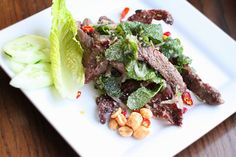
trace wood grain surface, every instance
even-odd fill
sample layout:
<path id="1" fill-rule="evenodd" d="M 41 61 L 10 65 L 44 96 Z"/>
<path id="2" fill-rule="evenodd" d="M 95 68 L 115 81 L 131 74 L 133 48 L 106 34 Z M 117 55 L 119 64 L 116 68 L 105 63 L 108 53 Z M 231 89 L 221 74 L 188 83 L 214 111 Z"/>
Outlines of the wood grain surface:
<path id="1" fill-rule="evenodd" d="M 9 86 L 9 77 L 5 74 L 0 67 L 0 157 L 79 157 L 44 118 L 29 101 L 19 90 Z M 215 157 L 236 157 L 236 114 L 234 114 L 214 129 L 205 135 L 200 139 L 175 156 L 180 157 L 200 157 L 204 156 Z M 189 0 L 193 5 L 215 23 L 233 38 L 236 39 L 236 0 Z M 49 0 L 0 0 L 0 30 L 12 24 L 38 12 L 50 6 L 52 2 Z"/>

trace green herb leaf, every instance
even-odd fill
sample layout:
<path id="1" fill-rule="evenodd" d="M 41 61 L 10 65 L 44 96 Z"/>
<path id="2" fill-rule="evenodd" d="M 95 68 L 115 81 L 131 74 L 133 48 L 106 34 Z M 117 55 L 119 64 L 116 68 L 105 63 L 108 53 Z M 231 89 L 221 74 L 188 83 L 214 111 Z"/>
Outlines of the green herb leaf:
<path id="1" fill-rule="evenodd" d="M 183 54 L 183 46 L 181 44 L 180 40 L 176 38 L 177 39 L 174 39 L 170 37 L 169 36 L 161 47 L 160 50 L 168 59 L 176 59 L 177 62 L 175 66 L 176 66 L 179 71 L 181 72 L 182 69 L 184 65 L 189 64 L 191 63 L 191 59 Z"/>
<path id="2" fill-rule="evenodd" d="M 117 30 L 116 28 L 118 35 L 120 35 L 124 36 L 131 35 L 138 36 L 141 41 L 147 44 L 150 44 L 150 41 L 152 41 L 152 43 L 157 44 L 161 43 L 163 39 L 162 38 L 163 33 L 162 28 L 160 24 L 145 24 L 138 22 L 132 22 L 129 21 L 121 23 L 117 26 Z"/>
<path id="3" fill-rule="evenodd" d="M 142 28 L 144 29 L 140 32 L 140 37 L 142 37 L 145 42 L 148 43 L 149 43 L 149 39 L 150 40 L 155 44 L 158 44 L 162 42 L 163 38 L 162 40 L 163 33 L 162 28 L 160 24 L 156 25 L 158 24 L 143 24 Z"/>
<path id="4" fill-rule="evenodd" d="M 120 87 L 121 83 L 120 79 L 117 77 L 111 76 L 107 77 L 105 76 L 101 76 L 97 79 L 96 83 L 96 87 L 100 89 L 101 91 L 105 91 L 109 96 L 114 97 L 120 97 L 122 95 Z"/>
<path id="5" fill-rule="evenodd" d="M 122 39 L 119 40 L 110 46 L 105 52 L 105 56 L 107 60 L 112 61 L 126 62 L 130 60 L 137 59 L 138 57 L 138 45 L 136 37 L 135 37 L 131 35 L 127 35 L 126 38 Z"/>
<path id="6" fill-rule="evenodd" d="M 106 59 L 110 61 L 117 61 L 122 62 L 124 61 L 124 57 L 123 48 L 122 49 L 123 41 L 121 40 L 119 40 L 113 44 L 107 49 L 106 48 L 105 55 Z"/>
<path id="7" fill-rule="evenodd" d="M 95 27 L 96 31 L 97 31 L 102 35 L 109 35 L 110 33 L 111 27 L 108 25 L 98 25 L 96 26 Z"/>
<path id="8" fill-rule="evenodd" d="M 154 90 L 151 90 L 144 87 L 142 87 L 138 89 L 129 96 L 127 101 L 127 105 L 129 109 L 133 110 L 142 108 L 142 107 L 150 101 L 152 97 L 156 95 L 161 89 L 163 85 L 164 84 L 160 84 L 160 86 Z"/>
<path id="9" fill-rule="evenodd" d="M 126 66 L 126 69 L 128 78 L 129 78 L 137 80 L 141 80 L 153 82 L 157 83 L 157 84 L 161 82 L 162 80 L 162 78 L 156 73 L 154 69 L 148 67 L 146 63 L 141 63 L 135 60 L 130 61 Z"/>
<path id="10" fill-rule="evenodd" d="M 143 24 L 139 22 L 134 22 L 126 21 L 128 22 L 123 22 L 118 25 L 116 29 L 117 33 L 120 35 L 125 36 L 129 34 L 130 35 L 136 35 L 140 32 L 140 28 Z"/>
<path id="11" fill-rule="evenodd" d="M 183 48 L 179 39 L 173 39 L 170 37 L 169 36 L 161 47 L 160 50 L 168 59 L 173 58 L 175 58 L 181 55 L 183 55 Z"/>

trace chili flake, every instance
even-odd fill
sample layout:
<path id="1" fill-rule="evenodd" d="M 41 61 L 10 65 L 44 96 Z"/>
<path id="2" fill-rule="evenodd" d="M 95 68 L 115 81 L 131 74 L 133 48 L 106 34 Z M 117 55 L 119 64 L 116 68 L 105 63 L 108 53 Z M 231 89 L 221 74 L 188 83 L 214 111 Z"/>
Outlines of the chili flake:
<path id="1" fill-rule="evenodd" d="M 81 91 L 78 91 L 77 94 L 76 99 L 78 99 L 81 95 Z"/>

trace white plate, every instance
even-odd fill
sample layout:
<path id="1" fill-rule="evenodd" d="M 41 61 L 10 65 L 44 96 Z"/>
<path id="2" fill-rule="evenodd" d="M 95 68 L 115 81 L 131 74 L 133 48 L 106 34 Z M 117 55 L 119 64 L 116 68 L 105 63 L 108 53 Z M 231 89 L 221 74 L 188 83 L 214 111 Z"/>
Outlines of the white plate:
<path id="1" fill-rule="evenodd" d="M 82 156 L 138 156 L 142 157 L 147 156 L 172 156 L 180 151 L 202 136 L 236 111 L 236 104 L 234 98 L 236 86 L 236 66 L 235 62 L 236 54 L 236 43 L 228 36 L 185 1 L 160 0 L 156 1 L 150 0 L 132 0 L 128 1 L 124 0 L 101 0 L 97 1 L 93 0 L 88 0 L 84 1 L 80 0 L 71 0 L 68 6 L 76 19 L 81 19 L 85 17 L 89 17 L 95 22 L 101 14 L 118 20 L 119 14 L 123 8 L 127 6 L 133 10 L 143 8 L 162 8 L 170 11 L 174 17 L 175 21 L 173 27 L 165 26 L 165 30 L 170 30 L 173 34 L 181 39 L 185 47 L 185 54 L 189 55 L 193 60 L 193 66 L 203 78 L 205 81 L 209 82 L 221 91 L 225 100 L 225 104 L 221 106 L 210 106 L 202 104 L 198 104 L 184 115 L 183 127 L 168 126 L 156 120 L 153 120 L 152 134 L 145 139 L 140 141 L 132 138 L 122 138 L 115 132 L 108 129 L 107 125 L 101 125 L 98 120 L 96 110 L 95 98 L 97 94 L 92 85 L 86 85 L 82 90 L 82 96 L 77 100 L 63 100 L 58 96 L 53 88 L 33 91 L 22 91 L 28 98 L 74 149 L 78 153 Z M 0 47 L 8 41 L 24 34 L 37 34 L 45 36 L 49 36 L 51 21 L 50 8 L 43 11 L 15 24 L 5 29 L 0 31 Z M 9 76 L 14 76 L 6 62 L 5 58 L 1 54 L 0 61 L 0 65 Z"/>

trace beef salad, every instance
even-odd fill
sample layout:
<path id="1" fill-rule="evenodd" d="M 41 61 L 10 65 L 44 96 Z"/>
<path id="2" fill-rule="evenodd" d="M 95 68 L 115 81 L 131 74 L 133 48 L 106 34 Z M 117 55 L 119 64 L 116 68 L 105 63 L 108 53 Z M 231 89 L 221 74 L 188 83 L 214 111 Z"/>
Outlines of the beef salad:
<path id="1" fill-rule="evenodd" d="M 179 126 L 182 124 L 183 114 L 185 109 L 183 104 L 192 105 L 192 100 L 188 89 L 192 91 L 202 101 L 210 105 L 223 103 L 220 93 L 214 88 L 208 84 L 203 82 L 191 66 L 191 59 L 184 54 L 183 47 L 180 40 L 171 36 L 170 32 L 163 32 L 161 24 L 155 24 L 151 22 L 154 20 L 162 20 L 166 23 L 172 25 L 174 21 L 170 13 L 164 10 L 151 9 L 153 10 L 136 10 L 135 14 L 129 17 L 127 21 L 123 21 L 115 24 L 112 20 L 105 16 L 100 17 L 96 25 L 88 19 L 78 23 L 78 31 L 77 38 L 80 42 L 83 49 L 84 49 L 83 64 L 85 71 L 85 82 L 89 84 L 90 80 L 95 82 L 95 88 L 99 90 L 101 94 L 96 100 L 100 122 L 104 124 L 109 115 L 116 112 L 120 107 L 125 113 L 139 110 L 143 108 L 149 109 L 155 117 L 165 119 L 172 124 Z"/>
<path id="2" fill-rule="evenodd" d="M 30 87 L 34 84 L 38 84 L 35 88 L 48 86 L 53 84 L 62 97 L 75 98 L 79 98 L 81 92 L 77 90 L 85 84 L 92 82 L 100 94 L 96 99 L 98 118 L 103 125 L 109 120 L 109 127 L 114 130 L 118 130 L 119 134 L 125 137 L 133 136 L 138 139 L 144 138 L 150 133 L 151 117 L 162 119 L 170 124 L 178 126 L 182 126 L 183 115 L 186 111 L 188 106 L 192 106 L 193 102 L 190 90 L 203 102 L 210 105 L 222 104 L 224 102 L 219 91 L 203 81 L 191 66 L 191 59 L 184 53 L 184 49 L 179 39 L 172 36 L 170 32 L 163 32 L 162 25 L 158 21 L 162 20 L 167 24 L 171 25 L 175 22 L 172 16 L 168 11 L 156 9 L 146 10 L 136 10 L 132 16 L 128 17 L 126 21 L 123 20 L 130 8 L 125 8 L 121 15 L 120 23 L 116 23 L 106 16 L 101 16 L 96 23 L 92 23 L 89 18 L 76 22 L 66 7 L 65 0 L 53 0 L 52 13 L 53 18 L 50 36 L 50 49 L 47 39 L 36 36 L 30 36 L 22 37 L 6 45 L 4 50 L 15 69 L 16 73 L 21 72 L 16 78 L 11 81 L 12 85 L 19 88 Z M 28 79 L 29 85 L 21 85 Z M 26 55 L 25 50 L 31 55 Z M 36 74 L 39 79 L 35 79 Z M 154 20 L 158 22 L 153 23 Z"/>

